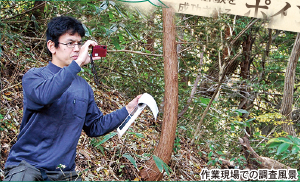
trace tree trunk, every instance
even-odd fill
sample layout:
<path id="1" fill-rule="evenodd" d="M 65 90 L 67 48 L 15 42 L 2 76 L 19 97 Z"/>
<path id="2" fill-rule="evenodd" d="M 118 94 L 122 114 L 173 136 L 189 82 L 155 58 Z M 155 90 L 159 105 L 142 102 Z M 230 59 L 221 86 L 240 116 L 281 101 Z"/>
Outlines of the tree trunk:
<path id="1" fill-rule="evenodd" d="M 283 130 L 289 134 L 289 135 L 296 136 L 295 130 L 294 130 L 292 121 L 292 117 L 291 112 L 292 114 L 293 96 L 294 89 L 295 75 L 296 67 L 300 54 L 300 33 L 298 33 L 291 54 L 286 70 L 284 87 L 284 91 L 280 113 L 285 116 L 284 120 L 287 122 L 283 124 Z"/>
<path id="2" fill-rule="evenodd" d="M 171 8 L 163 8 L 163 31 L 164 35 L 163 40 L 164 65 L 165 83 L 165 90 L 164 111 L 162 128 L 161 135 L 159 143 L 154 152 L 154 154 L 168 164 L 170 160 L 173 149 L 174 142 L 176 130 L 178 109 L 178 69 L 176 49 L 175 33 L 174 14 L 174 10 Z M 161 180 L 164 174 L 160 172 L 155 163 L 152 159 L 147 162 L 146 167 L 140 173 L 142 180 L 153 181 Z"/>
<path id="3" fill-rule="evenodd" d="M 243 54 L 242 52 L 243 57 L 242 57 L 243 59 L 241 63 L 240 64 L 241 71 L 240 75 L 243 80 L 242 85 L 241 83 L 240 93 L 242 96 L 241 101 L 239 105 L 239 109 L 243 109 L 245 110 L 251 104 L 249 100 L 250 96 L 249 91 L 249 89 L 245 80 L 248 80 L 250 77 L 250 66 L 252 61 L 251 60 L 251 56 L 252 46 L 254 42 L 254 38 L 252 37 L 251 33 L 250 33 L 246 35 L 242 44 L 243 50 Z"/>

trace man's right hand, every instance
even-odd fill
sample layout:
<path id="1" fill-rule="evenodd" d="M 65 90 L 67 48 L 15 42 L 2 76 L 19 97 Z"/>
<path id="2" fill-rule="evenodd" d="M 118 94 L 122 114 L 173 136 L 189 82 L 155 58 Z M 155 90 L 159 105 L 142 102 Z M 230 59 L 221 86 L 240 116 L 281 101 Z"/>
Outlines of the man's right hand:
<path id="1" fill-rule="evenodd" d="M 74 61 L 81 67 L 91 62 L 90 58 L 89 51 L 89 47 L 93 46 L 98 45 L 97 42 L 91 40 L 87 40 L 80 49 L 78 58 Z M 91 59 L 96 60 L 98 60 L 102 58 L 100 57 L 94 57 Z"/>

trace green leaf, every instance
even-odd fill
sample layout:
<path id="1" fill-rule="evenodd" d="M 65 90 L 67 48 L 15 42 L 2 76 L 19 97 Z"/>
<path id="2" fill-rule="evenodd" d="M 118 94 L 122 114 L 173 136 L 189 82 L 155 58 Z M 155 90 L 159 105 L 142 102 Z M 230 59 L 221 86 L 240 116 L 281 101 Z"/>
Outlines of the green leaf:
<path id="1" fill-rule="evenodd" d="M 33 14 L 31 17 L 31 21 L 35 22 L 34 23 L 35 29 L 38 30 L 39 28 L 38 21 L 37 23 L 36 18 Z"/>
<path id="2" fill-rule="evenodd" d="M 291 144 L 286 143 L 282 143 L 278 148 L 277 151 L 276 155 L 277 153 L 277 155 L 287 150 L 290 145 Z"/>
<path id="3" fill-rule="evenodd" d="M 213 166 L 213 161 L 211 159 L 207 164 L 207 165 L 211 165 L 212 164 Z"/>
<path id="4" fill-rule="evenodd" d="M 296 143 L 299 147 L 300 145 L 300 139 L 298 138 L 294 138 L 295 145 Z"/>
<path id="5" fill-rule="evenodd" d="M 300 148 L 296 145 L 295 144 L 292 148 L 292 154 L 294 154 L 298 153 Z"/>
<path id="6" fill-rule="evenodd" d="M 289 154 L 288 153 L 284 153 L 281 158 L 281 160 L 283 160 L 287 158 L 288 156 L 289 158 Z"/>
<path id="7" fill-rule="evenodd" d="M 244 156 L 240 156 L 240 158 L 246 161 L 246 158 Z"/>
<path id="8" fill-rule="evenodd" d="M 234 123 L 245 125 L 245 123 L 243 122 L 238 121 L 234 121 Z"/>
<path id="9" fill-rule="evenodd" d="M 162 171 L 163 173 L 163 161 L 158 157 L 154 155 L 153 156 L 153 160 L 155 161 L 156 165 L 161 173 Z"/>
<path id="10" fill-rule="evenodd" d="M 124 18 L 125 18 L 123 14 L 118 7 L 119 6 L 116 6 L 115 2 L 111 1 L 108 2 L 118 11 L 118 13 Z"/>
<path id="11" fill-rule="evenodd" d="M 232 123 L 231 125 L 231 130 L 234 131 L 235 129 L 234 125 Z"/>
<path id="12" fill-rule="evenodd" d="M 171 171 L 170 167 L 165 163 L 163 161 L 163 166 L 168 176 L 170 175 L 170 171 Z"/>
<path id="13" fill-rule="evenodd" d="M 104 149 L 100 144 L 98 147 L 103 155 L 105 155 L 104 150 Z"/>
<path id="14" fill-rule="evenodd" d="M 136 11 L 139 15 L 140 16 L 145 20 L 147 20 L 145 16 L 142 14 L 138 8 L 135 8 Z"/>
<path id="15" fill-rule="evenodd" d="M 209 98 L 200 97 L 200 102 L 206 105 L 209 104 L 210 100 Z"/>
<path id="16" fill-rule="evenodd" d="M 186 130 L 188 129 L 184 126 L 180 126 L 178 127 L 184 130 Z"/>
<path id="17" fill-rule="evenodd" d="M 135 135 L 139 138 L 144 138 L 144 135 L 140 133 L 130 132 L 127 133 Z"/>
<path id="18" fill-rule="evenodd" d="M 242 109 L 238 109 L 234 111 L 236 112 L 241 116 L 243 114 L 247 114 L 249 112 L 247 111 Z"/>
<path id="19" fill-rule="evenodd" d="M 215 152 L 220 155 L 223 155 L 223 153 L 224 152 L 220 151 Z"/>
<path id="20" fill-rule="evenodd" d="M 250 119 L 246 121 L 245 121 L 247 126 L 250 127 L 250 122 L 256 119 L 257 118 L 252 118 Z"/>
<path id="21" fill-rule="evenodd" d="M 123 35 L 121 34 L 118 35 L 120 41 L 123 41 Z"/>
<path id="22" fill-rule="evenodd" d="M 252 119 L 249 119 L 245 122 L 250 122 L 256 119 L 254 118 L 250 118 Z"/>
<path id="23" fill-rule="evenodd" d="M 163 168 L 169 177 L 170 174 L 170 171 L 172 171 L 170 167 L 162 160 L 158 157 L 154 155 L 153 154 L 153 158 L 160 172 L 163 172 Z"/>
<path id="24" fill-rule="evenodd" d="M 294 142 L 292 143 L 294 143 L 299 146 L 300 146 L 300 139 L 296 137 L 294 137 L 290 135 L 287 136 Z"/>
<path id="25" fill-rule="evenodd" d="M 119 42 L 117 38 L 113 38 L 112 41 L 116 49 L 119 50 L 121 49 Z"/>
<path id="26" fill-rule="evenodd" d="M 288 139 L 283 137 L 280 137 L 277 139 L 286 143 L 292 144 L 293 142 L 292 141 Z"/>
<path id="27" fill-rule="evenodd" d="M 96 146 L 96 147 L 104 143 L 113 137 L 117 134 L 116 132 L 112 132 L 104 136 L 103 140 L 100 141 Z"/>
<path id="28" fill-rule="evenodd" d="M 136 39 L 135 38 L 125 26 L 124 24 L 119 24 L 119 26 L 120 26 L 125 29 L 125 30 L 128 34 L 131 38 L 132 36 L 132 39 Z"/>
<path id="29" fill-rule="evenodd" d="M 128 159 L 134 166 L 138 171 L 138 168 L 135 160 L 130 154 L 126 153 L 122 155 L 124 157 Z"/>
<path id="30" fill-rule="evenodd" d="M 277 147 L 281 144 L 283 143 L 281 142 L 272 142 L 274 143 L 270 143 L 268 146 L 268 148 L 272 148 Z"/>
<path id="31" fill-rule="evenodd" d="M 97 13 L 101 13 L 100 12 L 107 9 L 108 8 L 108 4 L 105 0 L 100 6 L 101 7 L 97 8 L 96 7 Z"/>
<path id="32" fill-rule="evenodd" d="M 285 142 L 277 138 L 273 138 L 271 139 L 267 142 L 267 146 L 268 145 L 272 143 L 281 143 Z"/>
<path id="33" fill-rule="evenodd" d="M 118 29 L 118 25 L 117 24 L 113 24 L 109 29 L 109 30 L 106 31 L 106 35 L 109 36 L 113 33 L 117 31 Z"/>
<path id="34" fill-rule="evenodd" d="M 88 28 L 83 24 L 82 24 L 85 31 L 85 35 L 86 37 L 90 37 L 92 33 L 90 29 Z"/>

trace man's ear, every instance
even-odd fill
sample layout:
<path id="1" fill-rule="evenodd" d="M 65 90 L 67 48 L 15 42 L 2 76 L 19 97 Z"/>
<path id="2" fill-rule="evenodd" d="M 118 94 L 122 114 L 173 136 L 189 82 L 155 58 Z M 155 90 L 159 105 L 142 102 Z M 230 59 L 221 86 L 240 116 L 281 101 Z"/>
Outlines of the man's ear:
<path id="1" fill-rule="evenodd" d="M 47 46 L 48 50 L 52 53 L 50 54 L 55 54 L 56 51 L 55 44 L 52 40 L 50 40 L 47 42 Z"/>

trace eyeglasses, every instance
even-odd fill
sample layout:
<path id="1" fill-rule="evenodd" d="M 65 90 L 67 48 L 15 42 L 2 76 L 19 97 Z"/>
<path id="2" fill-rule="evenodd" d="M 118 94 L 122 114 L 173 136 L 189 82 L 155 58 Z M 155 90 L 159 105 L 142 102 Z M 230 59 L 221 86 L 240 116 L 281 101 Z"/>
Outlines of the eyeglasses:
<path id="1" fill-rule="evenodd" d="M 61 43 L 59 41 L 59 44 L 61 44 L 65 45 L 69 48 L 74 48 L 77 44 L 78 48 L 81 48 L 82 44 L 81 42 L 75 43 L 75 42 Z"/>

